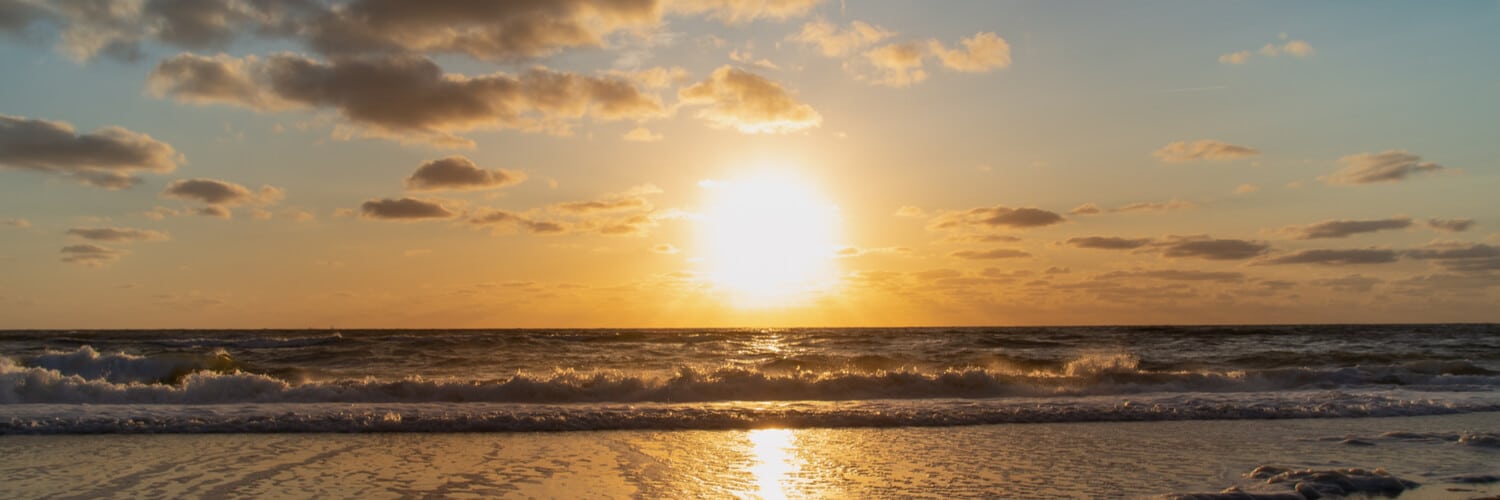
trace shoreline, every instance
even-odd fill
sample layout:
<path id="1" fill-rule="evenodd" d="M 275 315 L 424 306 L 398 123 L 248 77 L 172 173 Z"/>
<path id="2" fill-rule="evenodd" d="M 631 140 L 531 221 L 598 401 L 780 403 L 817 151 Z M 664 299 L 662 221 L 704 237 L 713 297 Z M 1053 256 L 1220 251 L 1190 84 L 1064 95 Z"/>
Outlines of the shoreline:
<path id="1" fill-rule="evenodd" d="M 0 486 L 0 495 L 9 497 L 123 495 L 207 496 L 229 494 L 256 496 L 404 497 L 431 494 L 493 496 L 574 496 L 607 494 L 612 497 L 690 495 L 879 497 L 927 494 L 938 496 L 1140 496 L 1217 492 L 1229 486 L 1267 487 L 1242 476 L 1263 465 L 1302 469 L 1379 468 L 1422 485 L 1400 498 L 1469 498 L 1497 493 L 1496 483 L 1468 484 L 1453 482 L 1457 476 L 1500 475 L 1500 423 L 1492 413 L 1374 418 L 1001 424 L 976 426 L 837 429 L 679 430 L 518 433 L 215 434 L 0 436 L 0 475 L 13 479 Z"/>

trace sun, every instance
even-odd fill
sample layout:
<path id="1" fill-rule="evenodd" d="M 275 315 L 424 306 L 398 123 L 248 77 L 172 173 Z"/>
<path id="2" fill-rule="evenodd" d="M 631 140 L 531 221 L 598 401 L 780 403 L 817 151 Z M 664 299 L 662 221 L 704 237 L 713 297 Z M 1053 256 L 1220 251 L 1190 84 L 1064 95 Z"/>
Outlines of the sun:
<path id="1" fill-rule="evenodd" d="M 733 180 L 701 182 L 708 196 L 698 227 L 700 256 L 706 277 L 718 290 L 728 293 L 736 306 L 757 307 L 793 305 L 814 293 L 828 290 L 835 282 L 839 214 L 836 206 L 828 202 L 807 182 L 789 175 L 760 175 Z"/>

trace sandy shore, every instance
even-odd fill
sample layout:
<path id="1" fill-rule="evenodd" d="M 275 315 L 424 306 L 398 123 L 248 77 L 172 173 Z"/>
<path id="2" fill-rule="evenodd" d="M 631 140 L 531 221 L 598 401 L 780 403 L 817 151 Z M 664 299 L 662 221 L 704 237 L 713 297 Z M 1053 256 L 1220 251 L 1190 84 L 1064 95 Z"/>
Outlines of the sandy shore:
<path id="1" fill-rule="evenodd" d="M 1500 448 L 1493 442 L 1460 439 L 1467 433 L 1500 433 L 1500 414 L 1480 413 L 1448 416 L 1313 420 L 1031 424 L 936 428 L 762 430 L 746 431 L 633 431 L 495 434 L 359 434 L 0 436 L 0 497 L 305 497 L 384 498 L 423 497 L 609 498 L 616 497 L 865 497 L 1129 497 L 1217 491 L 1232 485 L 1271 491 L 1285 487 L 1243 477 L 1261 464 L 1322 469 L 1354 467 L 1376 469 L 1423 484 L 1400 498 L 1475 498 L 1500 492 L 1495 484 L 1456 483 L 1457 476 L 1500 475 Z"/>

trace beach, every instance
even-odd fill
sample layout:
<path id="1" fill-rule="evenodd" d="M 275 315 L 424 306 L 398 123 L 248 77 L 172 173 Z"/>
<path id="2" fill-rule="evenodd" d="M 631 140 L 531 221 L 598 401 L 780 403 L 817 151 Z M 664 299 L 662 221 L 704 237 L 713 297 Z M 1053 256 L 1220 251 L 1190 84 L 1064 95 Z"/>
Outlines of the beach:
<path id="1" fill-rule="evenodd" d="M 768 429 L 719 431 L 679 430 L 514 433 L 255 434 L 6 436 L 0 439 L 0 496 L 11 498 L 190 497 L 219 498 L 249 497 L 392 498 L 450 497 L 565 498 L 969 498 L 1150 497 L 1171 494 L 1216 492 L 1236 484 L 1248 491 L 1289 491 L 1287 486 L 1243 477 L 1261 465 L 1319 469 L 1377 468 L 1422 485 L 1401 495 L 1402 499 L 1477 498 L 1500 493 L 1495 483 L 1462 483 L 1463 478 L 1500 475 L 1500 420 L 1495 412 L 1417 417 L 1210 421 L 1053 423 L 939 427 Z"/>

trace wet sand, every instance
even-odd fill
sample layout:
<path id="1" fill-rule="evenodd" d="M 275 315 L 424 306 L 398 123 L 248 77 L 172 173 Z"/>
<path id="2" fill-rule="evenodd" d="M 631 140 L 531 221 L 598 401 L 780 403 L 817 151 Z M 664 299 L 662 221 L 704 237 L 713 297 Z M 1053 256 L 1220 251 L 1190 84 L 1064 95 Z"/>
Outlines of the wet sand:
<path id="1" fill-rule="evenodd" d="M 431 497 L 596 498 L 730 497 L 779 498 L 1131 497 L 1216 492 L 1235 484 L 1250 490 L 1287 491 L 1243 476 L 1261 464 L 1303 468 L 1382 468 L 1396 476 L 1423 484 L 1400 498 L 1473 498 L 1500 493 L 1496 484 L 1460 484 L 1455 476 L 1500 475 L 1500 445 L 1482 436 L 1500 434 L 1500 414 L 1354 419 L 1037 424 L 931 428 L 754 430 L 750 431 L 630 431 L 470 434 L 296 434 L 0 436 L 0 498 L 193 497 L 220 498 L 250 497 L 389 498 Z"/>

